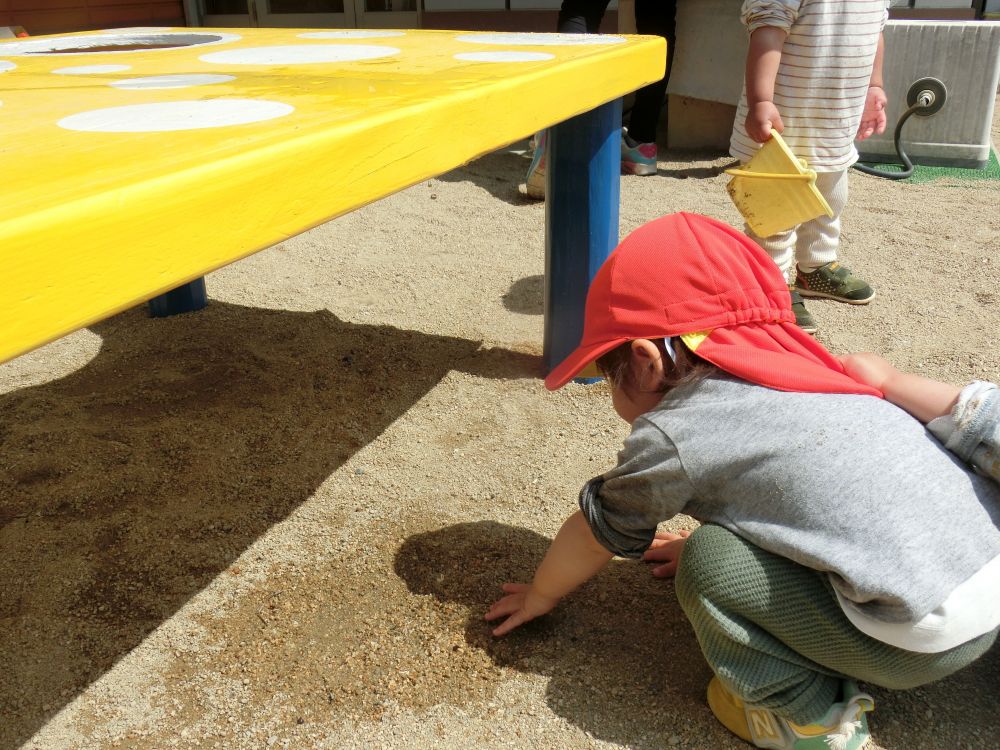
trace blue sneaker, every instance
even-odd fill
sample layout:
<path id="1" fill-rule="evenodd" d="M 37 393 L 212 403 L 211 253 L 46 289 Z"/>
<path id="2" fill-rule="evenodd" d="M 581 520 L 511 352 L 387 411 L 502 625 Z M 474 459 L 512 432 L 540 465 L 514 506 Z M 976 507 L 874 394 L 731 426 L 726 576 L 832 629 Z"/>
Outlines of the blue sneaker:
<path id="1" fill-rule="evenodd" d="M 621 143 L 621 173 L 642 176 L 656 175 L 657 171 L 657 148 L 656 143 L 640 143 L 634 140 L 627 134 L 627 130 L 623 127 Z"/>
<path id="2" fill-rule="evenodd" d="M 544 200 L 545 196 L 545 184 L 546 180 L 545 169 L 546 161 L 545 156 L 547 136 L 547 131 L 542 130 L 536 137 L 533 157 L 526 176 L 526 192 L 529 198 Z"/>

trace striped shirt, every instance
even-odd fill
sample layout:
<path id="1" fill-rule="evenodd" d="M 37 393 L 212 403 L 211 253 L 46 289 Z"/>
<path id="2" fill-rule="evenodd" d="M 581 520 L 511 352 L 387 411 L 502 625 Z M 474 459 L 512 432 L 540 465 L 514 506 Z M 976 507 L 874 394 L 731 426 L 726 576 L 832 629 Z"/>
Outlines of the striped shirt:
<path id="1" fill-rule="evenodd" d="M 787 32 L 775 83 L 774 101 L 784 124 L 783 137 L 793 152 L 820 173 L 846 170 L 859 158 L 854 142 L 863 112 L 879 38 L 888 14 L 889 0 L 744 0 L 741 18 L 750 33 L 763 26 L 779 27 Z M 744 125 L 748 111 L 745 82 L 730 143 L 730 153 L 742 161 L 748 160 L 760 146 L 747 135 Z"/>

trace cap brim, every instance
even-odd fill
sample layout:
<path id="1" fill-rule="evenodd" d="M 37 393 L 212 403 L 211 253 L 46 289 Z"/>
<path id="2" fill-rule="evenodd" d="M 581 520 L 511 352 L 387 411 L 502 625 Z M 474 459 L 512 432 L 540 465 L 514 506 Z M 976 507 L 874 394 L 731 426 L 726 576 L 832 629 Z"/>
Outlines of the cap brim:
<path id="1" fill-rule="evenodd" d="M 546 377 L 544 381 L 545 387 L 549 390 L 557 390 L 576 377 L 601 377 L 602 375 L 596 366 L 596 360 L 604 354 L 613 349 L 627 339 L 623 338 L 584 347 L 579 347 L 558 364 Z"/>

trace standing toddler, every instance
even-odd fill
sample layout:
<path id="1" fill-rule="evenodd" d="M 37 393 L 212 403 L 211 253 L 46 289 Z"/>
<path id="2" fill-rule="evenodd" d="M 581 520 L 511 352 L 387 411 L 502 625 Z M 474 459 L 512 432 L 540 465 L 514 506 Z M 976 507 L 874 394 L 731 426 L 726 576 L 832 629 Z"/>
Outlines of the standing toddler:
<path id="1" fill-rule="evenodd" d="M 888 0 L 744 0 L 741 17 L 750 34 L 745 83 L 731 136 L 730 154 L 746 163 L 773 131 L 780 132 L 794 154 L 817 172 L 816 185 L 833 210 L 833 218 L 825 215 L 768 238 L 746 232 L 772 256 L 793 289 L 792 302 L 797 324 L 810 334 L 818 329 L 800 296 L 828 298 L 852 304 L 866 304 L 876 295 L 870 286 L 837 261 L 841 231 L 840 215 L 848 199 L 848 170 L 859 158 L 853 141 L 884 132 L 886 96 L 882 86 L 883 27 L 887 18 Z"/>

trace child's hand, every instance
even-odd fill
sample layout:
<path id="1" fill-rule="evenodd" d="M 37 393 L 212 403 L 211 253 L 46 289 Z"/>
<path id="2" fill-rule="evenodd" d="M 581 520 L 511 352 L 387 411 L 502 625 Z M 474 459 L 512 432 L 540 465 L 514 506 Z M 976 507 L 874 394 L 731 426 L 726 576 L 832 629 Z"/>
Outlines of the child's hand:
<path id="1" fill-rule="evenodd" d="M 884 391 L 884 383 L 898 373 L 897 369 L 885 359 L 873 353 L 868 352 L 849 354 L 838 357 L 846 372 L 850 377 L 859 382 Z"/>
<path id="2" fill-rule="evenodd" d="M 863 140 L 874 134 L 882 134 L 885 130 L 887 122 L 885 110 L 887 98 L 881 86 L 871 85 L 868 89 L 864 108 L 856 138 L 859 140 Z"/>
<path id="3" fill-rule="evenodd" d="M 559 600 L 545 597 L 539 594 L 529 584 L 505 583 L 501 589 L 508 594 L 493 604 L 486 614 L 484 619 L 488 621 L 507 616 L 507 619 L 492 631 L 494 636 L 502 636 L 529 621 L 547 613 L 553 609 Z"/>
<path id="4" fill-rule="evenodd" d="M 667 532 L 657 532 L 651 545 L 643 555 L 643 561 L 648 562 L 663 563 L 652 567 L 653 576 L 663 578 L 672 577 L 676 574 L 680 561 L 682 550 L 691 531 L 683 530 L 677 533 Z"/>
<path id="5" fill-rule="evenodd" d="M 758 143 L 763 143 L 769 139 L 773 130 L 779 133 L 783 133 L 783 124 L 777 108 L 772 101 L 763 101 L 750 105 L 745 123 L 745 128 L 748 136 Z"/>

